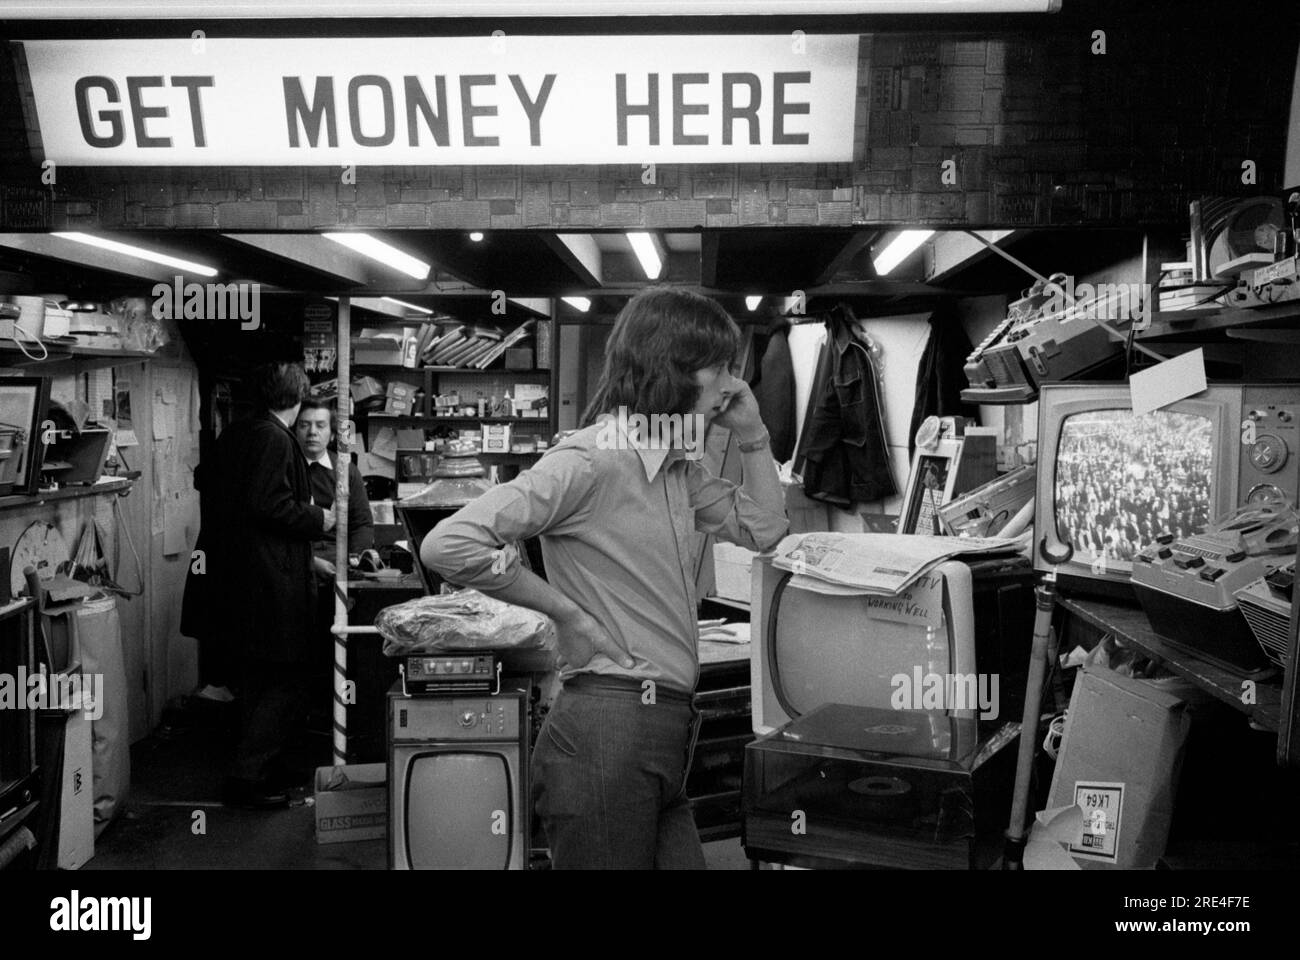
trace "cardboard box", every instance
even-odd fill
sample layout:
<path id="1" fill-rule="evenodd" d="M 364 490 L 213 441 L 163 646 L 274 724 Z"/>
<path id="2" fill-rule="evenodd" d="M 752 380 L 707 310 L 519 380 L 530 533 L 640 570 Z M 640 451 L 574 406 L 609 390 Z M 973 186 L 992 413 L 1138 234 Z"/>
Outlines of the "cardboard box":
<path id="1" fill-rule="evenodd" d="M 1084 810 L 1079 832 L 1067 845 L 1068 852 L 1082 868 L 1152 869 L 1166 846 L 1182 757 L 1190 723 L 1186 702 L 1149 682 L 1120 675 L 1106 668 L 1084 667 L 1076 680 L 1050 791 L 1049 810 L 1077 805 Z"/>
<path id="2" fill-rule="evenodd" d="M 388 802 L 387 765 L 383 763 L 317 767 L 315 777 L 315 830 L 317 842 L 322 844 L 384 838 L 387 834 Z"/>
<path id="3" fill-rule="evenodd" d="M 511 448 L 511 426 L 507 424 L 493 424 L 485 423 L 482 427 L 482 441 L 481 452 L 486 453 L 509 453 Z"/>
<path id="4" fill-rule="evenodd" d="M 369 399 L 385 396 L 385 388 L 382 382 L 371 376 L 364 376 L 353 379 L 351 386 L 351 394 L 354 402 L 359 403 Z"/>
<path id="5" fill-rule="evenodd" d="M 57 862 L 58 869 L 77 869 L 94 856 L 93 774 L 92 721 L 83 708 L 68 712 L 64 735 L 65 742 L 62 772 Z"/>
<path id="6" fill-rule="evenodd" d="M 409 399 L 413 399 L 417 389 L 414 385 L 402 381 L 394 380 L 388 382 L 386 394 L 388 398 Z"/>
<path id="7" fill-rule="evenodd" d="M 412 399 L 389 396 L 385 400 L 384 413 L 396 415 L 412 415 L 414 408 Z"/>
<path id="8" fill-rule="evenodd" d="M 360 364 L 385 365 L 401 366 L 402 360 L 402 345 L 400 341 L 383 338 L 373 338 L 354 342 L 353 351 L 353 363 Z"/>

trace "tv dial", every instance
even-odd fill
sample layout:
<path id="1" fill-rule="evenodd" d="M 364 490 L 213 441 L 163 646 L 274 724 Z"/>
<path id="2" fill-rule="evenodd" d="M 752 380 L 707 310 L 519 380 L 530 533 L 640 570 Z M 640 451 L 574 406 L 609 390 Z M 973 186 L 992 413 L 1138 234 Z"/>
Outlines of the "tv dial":
<path id="1" fill-rule="evenodd" d="M 1246 503 L 1253 504 L 1286 499 L 1284 494 L 1277 486 L 1267 483 L 1260 483 L 1251 488 L 1246 497 Z"/>
<path id="2" fill-rule="evenodd" d="M 459 718 L 459 724 L 463 727 L 471 727 L 476 724 L 478 717 L 476 712 L 472 710 L 464 710 Z"/>
<path id="3" fill-rule="evenodd" d="M 1253 466 L 1265 473 L 1274 473 L 1281 469 L 1287 461 L 1289 451 L 1284 439 L 1272 434 L 1260 434 L 1256 439 L 1256 443 L 1250 446 L 1249 459 Z"/>

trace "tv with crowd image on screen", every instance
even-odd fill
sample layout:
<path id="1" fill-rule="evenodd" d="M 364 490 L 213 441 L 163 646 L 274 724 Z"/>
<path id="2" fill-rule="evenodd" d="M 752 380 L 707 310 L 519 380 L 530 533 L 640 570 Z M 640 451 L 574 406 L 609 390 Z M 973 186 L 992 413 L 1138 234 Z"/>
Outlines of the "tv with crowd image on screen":
<path id="1" fill-rule="evenodd" d="M 1135 415 L 1127 383 L 1066 382 L 1044 385 L 1039 402 L 1035 565 L 1040 571 L 1055 570 L 1063 591 L 1132 597 L 1129 580 L 1135 555 L 1158 539 L 1179 539 L 1197 534 L 1208 524 L 1244 502 L 1277 497 L 1297 501 L 1297 435 L 1300 431 L 1300 383 L 1215 384 L 1198 394 L 1156 410 Z"/>

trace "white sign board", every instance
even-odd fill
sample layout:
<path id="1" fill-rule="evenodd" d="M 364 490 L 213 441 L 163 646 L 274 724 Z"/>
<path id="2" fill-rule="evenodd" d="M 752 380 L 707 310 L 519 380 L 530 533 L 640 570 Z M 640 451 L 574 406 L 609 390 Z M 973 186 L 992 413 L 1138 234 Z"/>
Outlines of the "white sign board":
<path id="1" fill-rule="evenodd" d="M 45 159 L 73 166 L 148 166 L 468 165 L 846 162 L 852 160 L 858 36 L 720 36 L 500 36 L 415 38 L 63 40 L 24 41 Z"/>

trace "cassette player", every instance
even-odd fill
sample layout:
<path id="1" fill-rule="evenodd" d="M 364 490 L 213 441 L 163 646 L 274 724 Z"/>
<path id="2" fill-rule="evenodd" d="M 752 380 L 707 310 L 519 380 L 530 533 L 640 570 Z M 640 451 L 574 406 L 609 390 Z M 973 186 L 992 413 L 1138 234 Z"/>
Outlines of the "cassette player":
<path id="1" fill-rule="evenodd" d="M 403 693 L 408 696 L 430 696 L 467 693 L 491 693 L 499 688 L 500 667 L 493 654 L 475 652 L 453 653 L 438 654 L 415 654 L 404 657 L 401 667 Z"/>
<path id="2" fill-rule="evenodd" d="M 1193 536 L 1177 539 L 1166 533 L 1134 557 L 1132 584 L 1154 630 L 1164 638 L 1235 672 L 1256 673 L 1270 668 L 1238 604 L 1237 592 L 1278 569 L 1294 557 L 1300 526 L 1300 514 L 1285 500 L 1267 500 L 1246 504 Z"/>

